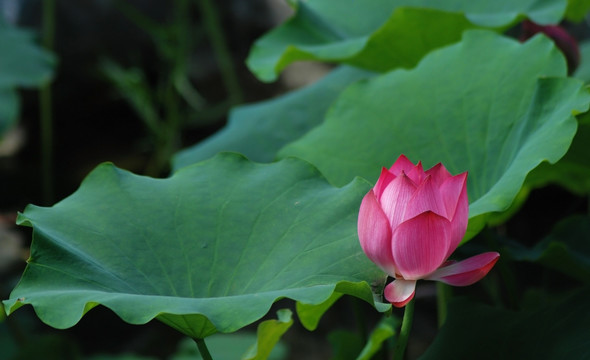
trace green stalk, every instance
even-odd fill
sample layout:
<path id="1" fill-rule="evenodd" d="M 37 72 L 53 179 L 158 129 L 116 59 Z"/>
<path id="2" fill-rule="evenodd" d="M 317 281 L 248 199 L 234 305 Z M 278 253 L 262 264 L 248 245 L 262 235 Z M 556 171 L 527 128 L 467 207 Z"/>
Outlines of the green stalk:
<path id="1" fill-rule="evenodd" d="M 359 335 L 364 343 L 366 343 L 368 338 L 367 330 L 367 326 L 364 315 L 362 311 L 360 300 L 357 298 L 351 297 L 353 302 L 352 301 L 353 310 L 357 328 Z"/>
<path id="2" fill-rule="evenodd" d="M 162 106 L 164 110 L 164 119 L 157 125 L 157 130 L 152 132 L 155 143 L 155 148 L 153 157 L 145 171 L 146 174 L 152 176 L 160 176 L 162 171 L 168 166 L 171 158 L 176 149 L 179 134 L 181 125 L 181 100 L 176 86 L 177 80 L 187 76 L 187 63 L 190 47 L 190 35 L 189 0 L 176 0 L 174 11 L 174 22 L 171 26 L 172 33 L 174 40 L 173 53 L 168 54 L 165 50 L 168 45 L 160 41 L 156 43 L 160 51 L 161 56 L 165 59 L 170 68 L 162 87 L 163 93 Z"/>
<path id="3" fill-rule="evenodd" d="M 197 338 L 193 340 L 196 342 L 199 351 L 203 359 L 204 360 L 212 360 L 212 357 L 208 349 L 204 340 L 205 339 Z"/>
<path id="4" fill-rule="evenodd" d="M 41 87 L 39 96 L 40 108 L 41 155 L 42 189 L 43 200 L 46 205 L 52 203 L 54 197 L 53 192 L 54 187 L 53 168 L 53 131 L 52 102 L 51 83 L 49 82 Z M 43 6 L 42 43 L 47 50 L 52 51 L 54 46 L 55 30 L 55 0 L 44 0 Z"/>
<path id="5" fill-rule="evenodd" d="M 157 151 L 156 155 L 159 159 L 157 167 L 160 172 L 168 165 L 171 158 L 176 149 L 178 137 L 181 126 L 181 99 L 177 90 L 176 83 L 178 78 L 185 78 L 187 75 L 187 64 L 190 48 L 190 5 L 189 0 L 177 0 L 175 3 L 175 13 L 174 15 L 176 24 L 174 26 L 176 44 L 175 49 L 175 55 L 172 60 L 171 71 L 168 75 L 168 80 L 164 106 L 166 111 L 165 124 L 162 124 L 162 132 L 155 134 L 161 138 L 157 141 L 162 145 Z"/>
<path id="6" fill-rule="evenodd" d="M 218 15 L 214 5 L 210 0 L 198 0 L 195 2 L 199 5 L 200 12 L 203 18 L 204 25 L 219 65 L 224 85 L 228 91 L 231 102 L 233 105 L 243 102 L 243 97 L 242 93 L 232 61 L 232 57 L 229 51 L 226 43 L 224 39 L 223 31 L 218 19 Z"/>
<path id="7" fill-rule="evenodd" d="M 412 299 L 405 307 L 400 331 L 394 350 L 394 360 L 403 360 L 412 325 L 413 320 L 414 306 L 415 299 Z"/>
<path id="8" fill-rule="evenodd" d="M 175 89 L 172 78 L 169 77 L 166 92 L 164 106 L 166 113 L 164 122 L 160 124 L 160 131 L 154 134 L 156 138 L 155 160 L 151 171 L 147 173 L 153 176 L 160 176 L 162 171 L 168 166 L 171 158 L 177 146 L 178 135 L 180 130 L 180 106 L 178 94 Z"/>
<path id="9" fill-rule="evenodd" d="M 508 263 L 504 261 L 500 261 L 495 265 L 499 272 L 499 280 L 496 275 L 488 276 L 482 281 L 490 297 L 495 304 L 499 306 L 505 306 L 501 293 L 501 287 L 505 288 L 508 304 L 508 306 L 513 309 L 517 309 L 518 299 L 518 284 L 513 272 Z M 498 241 L 498 235 L 493 233 L 491 229 L 487 228 L 481 233 L 486 241 L 489 248 L 498 252 L 501 247 Z"/>
<path id="10" fill-rule="evenodd" d="M 441 282 L 436 282 L 437 296 L 437 300 L 438 328 L 442 327 L 446 319 L 447 315 L 447 305 L 449 298 L 450 300 L 452 290 L 450 286 Z"/>

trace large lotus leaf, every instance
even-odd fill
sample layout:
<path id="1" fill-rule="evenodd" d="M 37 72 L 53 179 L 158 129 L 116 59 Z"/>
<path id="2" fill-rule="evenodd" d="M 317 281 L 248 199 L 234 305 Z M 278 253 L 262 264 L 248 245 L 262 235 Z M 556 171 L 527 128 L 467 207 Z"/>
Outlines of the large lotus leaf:
<path id="1" fill-rule="evenodd" d="M 322 122 L 329 106 L 346 86 L 357 80 L 370 77 L 373 73 L 363 70 L 344 66 L 333 71 L 314 84 L 268 101 L 236 107 L 230 114 L 227 126 L 209 138 L 176 154 L 173 160 L 173 166 L 175 170 L 209 158 L 221 151 L 235 151 L 243 154 L 253 161 L 268 162 L 274 159 L 278 150 L 288 143 L 297 139 Z"/>
<path id="2" fill-rule="evenodd" d="M 39 86 L 49 81 L 52 75 L 52 71 L 55 61 L 53 55 L 44 50 L 35 44 L 31 33 L 18 29 L 0 24 L 0 49 L 2 49 L 2 56 L 0 56 L 0 89 L 21 86 Z"/>
<path id="3" fill-rule="evenodd" d="M 448 317 L 433 342 L 420 359 L 424 360 L 469 359 L 584 359 L 588 358 L 588 340 L 590 336 L 590 311 L 588 311 L 588 300 L 590 296 L 590 288 L 587 287 L 567 296 L 561 295 L 559 300 L 541 307 L 516 312 L 471 302 L 462 298 L 450 302 Z"/>
<path id="4" fill-rule="evenodd" d="M 590 142 L 590 113 L 585 113 L 579 117 L 579 124 L 577 132 L 567 153 L 557 163 L 553 164 L 543 163 L 531 172 L 526 180 L 526 184 L 530 187 L 542 187 L 549 183 L 559 184 L 575 194 L 584 195 L 590 193 L 590 149 L 587 147 Z"/>
<path id="5" fill-rule="evenodd" d="M 225 153 L 207 161 L 184 168 L 168 179 L 156 179 L 134 175 L 108 164 L 101 165 L 86 178 L 78 191 L 50 208 L 30 206 L 18 217 L 18 223 L 34 227 L 30 260 L 20 282 L 4 303 L 9 314 L 25 304 L 31 304 L 41 320 L 57 329 L 75 325 L 87 311 L 99 304 L 108 307 L 128 323 L 142 324 L 156 318 L 189 336 L 202 338 L 215 332 L 232 332 L 261 318 L 276 300 L 285 297 L 311 304 L 319 304 L 329 298 L 334 290 L 357 296 L 373 304 L 370 282 L 384 283 L 384 274 L 369 261 L 361 250 L 356 233 L 356 219 L 361 199 L 371 186 L 360 178 L 341 189 L 330 186 L 312 166 L 298 159 L 289 159 L 267 165 L 253 163 L 238 155 Z M 380 309 L 388 309 L 387 304 L 375 304 Z"/>
<path id="6" fill-rule="evenodd" d="M 384 71 L 399 67 L 413 67 L 425 54 L 434 49 L 458 41 L 463 31 L 474 26 L 501 27 L 514 23 L 520 16 L 526 16 L 541 24 L 558 22 L 563 15 L 567 4 L 565 0 L 489 0 L 481 1 L 463 0 L 455 1 L 403 0 L 379 0 L 368 3 L 354 0 L 317 0 L 306 2 L 297 2 L 297 13 L 281 26 L 271 31 L 256 42 L 247 61 L 251 70 L 263 81 L 274 81 L 281 70 L 293 62 L 303 60 L 315 60 L 346 63 L 377 71 Z"/>
<path id="7" fill-rule="evenodd" d="M 590 219 L 586 216 L 578 215 L 559 222 L 552 231 L 550 235 L 530 249 L 519 246 L 515 244 L 507 248 L 510 255 L 514 260 L 523 261 L 536 262 L 586 283 L 590 283 Z"/>
<path id="8" fill-rule="evenodd" d="M 550 40 L 540 35 L 523 44 L 488 31 L 477 30 L 466 33 L 462 42 L 431 53 L 413 70 L 399 70 L 354 84 L 347 88 L 333 106 L 323 124 L 279 152 L 279 156 L 297 156 L 312 162 L 333 184 L 345 184 L 357 175 L 376 182 L 382 166 L 389 167 L 402 152 L 414 161 L 422 161 L 427 168 L 441 161 L 453 174 L 469 170 L 468 187 L 471 218 L 490 212 L 500 211 L 508 207 L 520 189 L 527 173 L 544 160 L 555 162 L 566 152 L 576 131 L 577 123 L 571 112 L 587 110 L 590 97 L 579 80 L 552 76 L 566 76 L 565 61 Z"/>

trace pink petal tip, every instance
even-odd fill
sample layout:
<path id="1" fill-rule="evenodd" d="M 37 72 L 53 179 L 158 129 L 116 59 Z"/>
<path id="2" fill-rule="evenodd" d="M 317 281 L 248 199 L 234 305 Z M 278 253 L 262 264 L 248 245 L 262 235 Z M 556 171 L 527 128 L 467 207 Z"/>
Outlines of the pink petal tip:
<path id="1" fill-rule="evenodd" d="M 425 279 L 439 281 L 455 286 L 468 286 L 482 279 L 493 267 L 499 258 L 500 254 L 496 252 L 487 252 L 469 258 L 465 260 L 448 265 L 440 268 Z"/>
<path id="2" fill-rule="evenodd" d="M 386 299 L 396 307 L 400 308 L 405 306 L 407 303 L 413 299 L 415 292 L 416 281 L 412 280 L 408 280 L 396 279 L 385 287 L 384 291 L 384 295 Z"/>

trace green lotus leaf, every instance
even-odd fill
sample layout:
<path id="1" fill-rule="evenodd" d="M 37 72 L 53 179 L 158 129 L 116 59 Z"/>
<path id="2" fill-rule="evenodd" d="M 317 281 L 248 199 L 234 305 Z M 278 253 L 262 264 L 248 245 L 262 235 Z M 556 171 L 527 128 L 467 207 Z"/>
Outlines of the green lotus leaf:
<path id="1" fill-rule="evenodd" d="M 543 161 L 556 162 L 565 154 L 576 131 L 577 123 L 572 113 L 587 110 L 590 98 L 581 81 L 566 77 L 565 61 L 549 39 L 539 35 L 523 44 L 488 31 L 476 30 L 467 32 L 461 42 L 431 53 L 413 70 L 398 70 L 350 85 L 334 104 L 323 124 L 279 152 L 279 157 L 296 156 L 313 163 L 333 184 L 342 185 L 359 175 L 375 183 L 382 166 L 389 167 L 402 152 L 415 162 L 420 161 L 427 168 L 441 161 L 453 174 L 468 171 L 468 192 L 470 200 L 470 219 L 477 219 L 480 227 L 485 222 L 478 216 L 507 209 L 520 190 L 527 174 Z"/>
<path id="2" fill-rule="evenodd" d="M 385 71 L 400 67 L 412 67 L 426 54 L 432 50 L 459 40 L 463 31 L 476 26 L 499 28 L 509 26 L 521 18 L 527 17 L 541 24 L 560 22 L 568 3 L 564 0 L 523 0 L 449 1 L 407 0 L 403 1 L 387 0 L 377 0 L 369 3 L 352 0 L 316 0 L 296 2 L 296 14 L 282 25 L 268 33 L 256 42 L 252 49 L 247 62 L 251 70 L 263 81 L 273 81 L 284 68 L 295 61 L 310 60 L 345 63 L 377 71 Z"/>
<path id="3" fill-rule="evenodd" d="M 209 158 L 222 151 L 233 151 L 241 153 L 253 161 L 262 162 L 268 162 L 274 159 L 278 150 L 288 143 L 297 139 L 322 122 L 328 108 L 344 88 L 353 82 L 374 75 L 374 73 L 355 68 L 344 66 L 334 70 L 314 84 L 267 101 L 236 107 L 230 113 L 227 126 L 207 139 L 176 154 L 173 160 L 173 166 L 175 170 L 183 167 Z"/>
<path id="4" fill-rule="evenodd" d="M 289 159 L 266 165 L 253 163 L 236 154 L 224 153 L 204 162 L 182 169 L 168 179 L 157 179 L 135 175 L 108 164 L 101 165 L 86 178 L 78 191 L 50 208 L 28 206 L 17 222 L 34 228 L 31 255 L 21 280 L 4 304 L 9 314 L 25 304 L 32 305 L 41 320 L 55 328 L 67 328 L 77 323 L 86 312 L 99 305 L 109 308 L 129 324 L 143 324 L 155 318 L 193 338 L 203 338 L 215 332 L 233 332 L 261 318 L 277 299 L 288 298 L 308 304 L 321 304 L 335 291 L 356 296 L 382 309 L 389 308 L 386 304 L 375 305 L 369 283 L 383 284 L 385 275 L 366 258 L 357 240 L 356 223 L 360 201 L 371 186 L 359 178 L 341 189 L 330 186 L 314 167 L 298 159 Z"/>

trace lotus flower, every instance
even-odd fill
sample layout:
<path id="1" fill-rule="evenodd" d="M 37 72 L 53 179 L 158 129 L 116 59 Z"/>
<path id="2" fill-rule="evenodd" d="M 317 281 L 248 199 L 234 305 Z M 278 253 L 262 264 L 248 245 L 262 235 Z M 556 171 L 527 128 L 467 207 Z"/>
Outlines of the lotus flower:
<path id="1" fill-rule="evenodd" d="M 477 282 L 489 272 L 500 256 L 497 252 L 487 252 L 459 262 L 448 261 L 449 257 L 459 245 L 466 231 L 468 220 L 468 200 L 466 187 L 467 173 L 452 176 L 441 163 L 424 172 L 420 161 L 416 166 L 402 154 L 388 171 L 384 168 L 374 188 L 366 194 L 361 203 L 358 221 L 358 232 L 361 246 L 366 255 L 385 272 L 395 279 L 384 288 L 384 297 L 396 307 L 403 307 L 414 297 L 416 282 L 420 279 L 440 281 L 455 286 L 465 286 Z"/>

